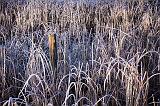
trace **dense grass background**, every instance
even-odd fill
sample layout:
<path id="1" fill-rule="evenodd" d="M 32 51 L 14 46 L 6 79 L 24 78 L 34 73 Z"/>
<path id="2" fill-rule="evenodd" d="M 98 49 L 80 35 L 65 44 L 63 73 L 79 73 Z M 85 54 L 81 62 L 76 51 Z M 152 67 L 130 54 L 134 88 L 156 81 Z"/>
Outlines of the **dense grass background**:
<path id="1" fill-rule="evenodd" d="M 69 0 L 61 2 L 42 0 L 35 0 L 24 3 L 15 2 L 13 3 L 3 1 L 0 2 L 1 6 L 0 11 L 0 105 L 9 106 L 14 104 L 14 106 L 20 105 L 33 106 L 59 106 L 63 105 L 68 106 L 74 105 L 82 106 L 86 105 L 95 106 L 112 106 L 117 105 L 136 106 L 159 105 L 160 85 L 160 22 L 160 6 L 158 0 L 117 0 L 110 3 L 103 1 L 90 2 L 83 0 L 76 2 Z M 49 42 L 48 37 L 52 34 L 56 34 L 57 54 L 57 68 L 50 59 L 54 55 L 50 53 Z"/>

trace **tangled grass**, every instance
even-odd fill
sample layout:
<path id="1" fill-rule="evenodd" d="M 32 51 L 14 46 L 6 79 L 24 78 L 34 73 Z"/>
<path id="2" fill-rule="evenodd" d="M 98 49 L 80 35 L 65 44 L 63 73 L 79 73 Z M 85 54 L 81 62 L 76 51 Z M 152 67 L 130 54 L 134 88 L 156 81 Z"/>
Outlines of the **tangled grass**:
<path id="1" fill-rule="evenodd" d="M 82 0 L 75 2 L 68 0 L 62 2 L 58 2 L 38 0 L 31 1 L 26 1 L 25 4 L 17 5 L 7 4 L 1 3 L 0 14 L 0 98 L 0 105 L 7 106 L 17 106 L 21 105 L 32 106 L 96 106 L 125 106 L 140 106 L 155 105 L 159 104 L 160 70 L 160 5 L 158 0 L 134 0 L 130 1 L 126 0 L 122 1 L 118 0 L 108 3 L 104 1 L 97 1 L 92 3 Z M 48 43 L 49 45 L 48 34 L 56 34 L 56 42 L 57 46 L 56 53 L 57 66 L 55 68 L 50 58 L 52 56 L 49 52 Z"/>

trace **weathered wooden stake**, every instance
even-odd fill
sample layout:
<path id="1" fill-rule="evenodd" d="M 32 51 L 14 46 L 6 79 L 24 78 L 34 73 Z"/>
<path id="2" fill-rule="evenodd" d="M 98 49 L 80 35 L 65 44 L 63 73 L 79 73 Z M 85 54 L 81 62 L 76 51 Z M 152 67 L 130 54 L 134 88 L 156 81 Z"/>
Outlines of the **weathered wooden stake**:
<path id="1" fill-rule="evenodd" d="M 49 45 L 49 54 L 50 52 L 49 56 L 50 54 L 50 59 L 53 70 L 54 69 L 58 68 L 57 67 L 57 51 L 56 38 L 56 34 L 52 33 L 54 34 L 50 34 L 48 39 Z"/>

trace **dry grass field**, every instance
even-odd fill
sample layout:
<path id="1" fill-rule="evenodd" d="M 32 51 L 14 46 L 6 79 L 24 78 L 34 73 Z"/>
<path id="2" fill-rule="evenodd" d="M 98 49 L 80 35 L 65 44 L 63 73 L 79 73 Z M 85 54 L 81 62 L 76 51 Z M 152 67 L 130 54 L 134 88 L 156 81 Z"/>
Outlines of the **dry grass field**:
<path id="1" fill-rule="evenodd" d="M 160 0 L 114 0 L 109 3 L 105 0 L 98 0 L 94 2 L 90 2 L 87 0 L 81 0 L 77 1 L 71 0 L 64 0 L 64 2 L 57 2 L 53 0 L 27 0 L 24 2 L 14 2 L 2 0 L 0 3 L 0 106 L 159 106 L 160 104 Z"/>

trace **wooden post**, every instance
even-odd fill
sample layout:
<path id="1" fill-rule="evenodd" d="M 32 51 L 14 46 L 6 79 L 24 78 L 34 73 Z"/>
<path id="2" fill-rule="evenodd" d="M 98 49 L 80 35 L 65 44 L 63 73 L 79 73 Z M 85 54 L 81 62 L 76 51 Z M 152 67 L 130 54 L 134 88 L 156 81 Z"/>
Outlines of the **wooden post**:
<path id="1" fill-rule="evenodd" d="M 49 53 L 50 57 L 50 61 L 53 69 L 56 69 L 57 67 L 57 51 L 56 38 L 56 34 L 50 34 L 48 39 L 49 45 L 49 51 L 50 55 Z"/>

